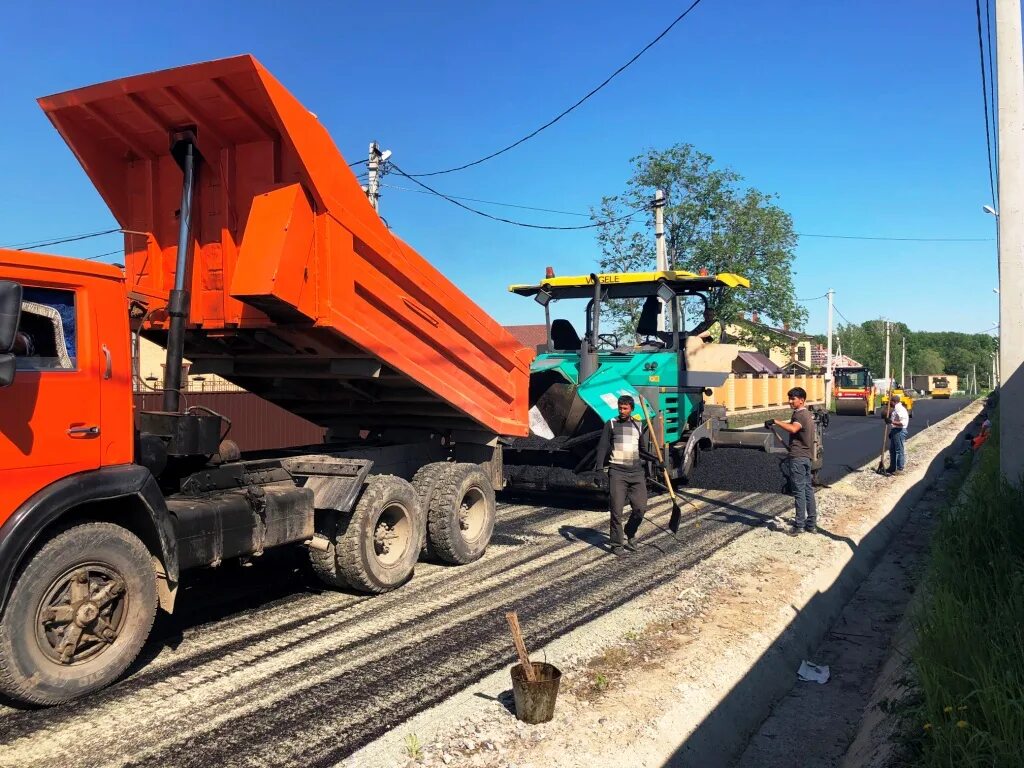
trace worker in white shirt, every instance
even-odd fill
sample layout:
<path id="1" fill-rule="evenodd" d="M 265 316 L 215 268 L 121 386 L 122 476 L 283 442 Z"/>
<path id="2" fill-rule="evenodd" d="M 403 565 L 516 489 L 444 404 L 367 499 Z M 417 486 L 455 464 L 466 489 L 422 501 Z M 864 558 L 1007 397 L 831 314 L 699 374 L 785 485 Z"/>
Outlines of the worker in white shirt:
<path id="1" fill-rule="evenodd" d="M 904 471 L 906 461 L 905 450 L 905 442 L 907 435 L 907 429 L 909 425 L 909 413 L 898 395 L 892 394 L 890 398 L 889 425 L 890 423 L 889 440 L 890 460 L 888 474 L 898 474 Z"/>

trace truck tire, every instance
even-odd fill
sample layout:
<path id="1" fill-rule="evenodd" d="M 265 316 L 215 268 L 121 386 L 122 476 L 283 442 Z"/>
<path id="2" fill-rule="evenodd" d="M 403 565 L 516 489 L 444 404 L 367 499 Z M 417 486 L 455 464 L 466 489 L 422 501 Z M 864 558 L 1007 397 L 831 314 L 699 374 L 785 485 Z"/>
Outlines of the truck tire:
<path id="1" fill-rule="evenodd" d="M 430 559 L 437 559 L 427 534 L 427 519 L 429 514 L 430 504 L 436 489 L 441 478 L 452 462 L 433 462 L 420 468 L 413 477 L 412 484 L 417 493 L 422 513 L 422 517 L 420 551 Z"/>
<path id="2" fill-rule="evenodd" d="M 311 550 L 310 555 L 314 570 L 320 579 L 334 587 L 348 586 L 359 591 L 376 594 L 393 590 L 411 578 L 420 552 L 422 523 L 420 506 L 415 489 L 407 480 L 391 475 L 373 475 L 368 478 L 362 493 L 352 513 L 340 513 L 335 538 L 325 551 Z"/>
<path id="3" fill-rule="evenodd" d="M 19 576 L 0 622 L 0 692 L 13 699 L 35 705 L 59 705 L 100 689 L 115 681 L 136 658 L 151 630 L 157 606 L 156 581 L 150 551 L 133 533 L 115 524 L 97 522 L 78 525 L 53 537 L 33 556 Z"/>
<path id="4" fill-rule="evenodd" d="M 479 559 L 484 553 L 492 535 L 495 522 L 496 510 L 495 492 L 487 475 L 479 465 L 466 463 L 446 464 L 436 487 L 427 511 L 427 531 L 431 550 L 438 559 L 453 564 L 465 564 Z"/>

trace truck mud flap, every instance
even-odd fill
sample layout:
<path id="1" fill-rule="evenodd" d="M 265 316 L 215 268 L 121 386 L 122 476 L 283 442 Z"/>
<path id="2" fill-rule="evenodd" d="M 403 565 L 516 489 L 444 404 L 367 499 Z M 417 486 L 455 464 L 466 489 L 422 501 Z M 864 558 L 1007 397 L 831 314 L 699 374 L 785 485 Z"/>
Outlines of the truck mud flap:
<path id="1" fill-rule="evenodd" d="M 332 510 L 340 512 L 348 512 L 354 508 L 367 477 L 373 465 L 372 460 L 346 458 L 324 455 L 306 455 L 283 460 L 281 464 L 303 487 L 312 490 L 314 495 L 314 508 L 318 510 Z"/>

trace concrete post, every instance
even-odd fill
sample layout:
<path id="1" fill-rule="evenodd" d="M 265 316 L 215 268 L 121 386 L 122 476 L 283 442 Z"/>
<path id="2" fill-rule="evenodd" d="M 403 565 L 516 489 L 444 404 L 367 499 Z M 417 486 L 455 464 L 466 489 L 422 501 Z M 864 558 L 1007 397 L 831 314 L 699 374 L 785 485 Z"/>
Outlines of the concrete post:
<path id="1" fill-rule="evenodd" d="M 832 380 L 833 376 L 833 308 L 834 290 L 830 288 L 827 293 L 828 303 L 827 328 L 827 351 L 825 375 L 825 400 L 826 410 L 831 407 L 832 392 L 833 386 Z"/>
<path id="2" fill-rule="evenodd" d="M 999 446 L 1001 472 L 1008 482 L 1019 487 L 1024 475 L 1024 441 L 1010 437 L 1024 435 L 1024 59 L 1022 55 L 1021 0 L 995 0 L 997 58 L 999 175 L 998 203 L 1000 359 L 998 372 L 1007 372 L 1001 379 L 1000 414 L 1002 439 Z"/>

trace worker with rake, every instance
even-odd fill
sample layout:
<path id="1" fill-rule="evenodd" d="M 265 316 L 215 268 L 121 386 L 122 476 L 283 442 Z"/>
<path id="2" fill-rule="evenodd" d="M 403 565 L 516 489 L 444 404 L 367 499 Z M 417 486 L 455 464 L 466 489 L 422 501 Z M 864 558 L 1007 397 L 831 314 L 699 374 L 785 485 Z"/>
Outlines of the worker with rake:
<path id="1" fill-rule="evenodd" d="M 609 478 L 610 544 L 612 553 L 620 556 L 626 552 L 636 552 L 636 547 L 634 539 L 645 514 L 648 501 L 644 462 L 652 462 L 659 467 L 663 466 L 659 459 L 646 450 L 649 438 L 649 429 L 633 416 L 635 402 L 632 396 L 624 394 L 617 400 L 618 416 L 606 422 L 597 448 L 595 470 L 604 471 L 606 463 Z M 623 526 L 624 505 L 628 499 L 632 512 Z"/>

